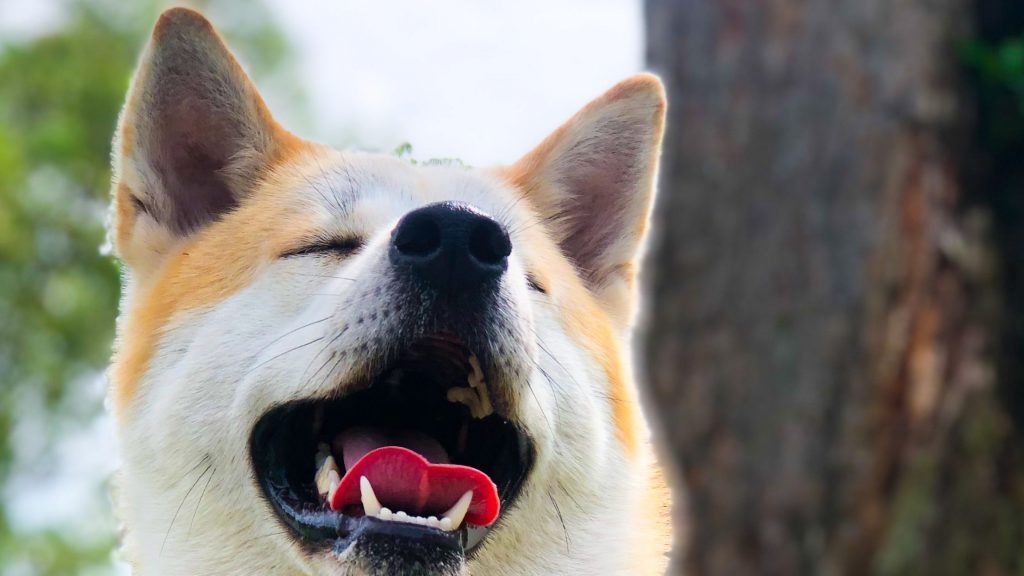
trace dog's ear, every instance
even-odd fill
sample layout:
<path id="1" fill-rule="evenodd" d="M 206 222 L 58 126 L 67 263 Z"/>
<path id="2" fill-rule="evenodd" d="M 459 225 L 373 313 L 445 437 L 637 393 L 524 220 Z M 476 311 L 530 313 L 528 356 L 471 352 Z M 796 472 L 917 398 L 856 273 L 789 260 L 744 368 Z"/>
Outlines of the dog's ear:
<path id="1" fill-rule="evenodd" d="M 620 322 L 627 323 L 632 313 L 632 294 L 635 282 L 635 260 L 645 234 L 652 204 L 666 105 L 663 86 L 655 75 L 641 74 L 623 81 L 589 104 L 510 168 L 511 179 L 550 223 L 562 250 L 574 263 L 585 283 Z"/>
<path id="2" fill-rule="evenodd" d="M 269 113 L 258 92 L 211 25 L 201 14 L 184 8 L 173 8 L 161 14 L 133 79 L 113 145 L 115 222 L 113 240 L 118 254 L 134 272 L 143 273 L 153 269 L 185 239 L 236 206 L 253 189 L 254 183 L 295 138 L 279 127 Z"/>

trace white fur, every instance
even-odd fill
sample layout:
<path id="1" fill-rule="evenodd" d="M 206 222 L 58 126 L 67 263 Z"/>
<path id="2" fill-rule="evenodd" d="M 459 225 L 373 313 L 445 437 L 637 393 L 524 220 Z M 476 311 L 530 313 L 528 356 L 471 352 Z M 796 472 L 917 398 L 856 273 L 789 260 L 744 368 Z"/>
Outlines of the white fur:
<path id="1" fill-rule="evenodd" d="M 357 575 L 361 570 L 332 551 L 312 556 L 302 549 L 263 498 L 252 469 L 248 444 L 255 422 L 270 409 L 288 401 L 338 395 L 360 366 L 359 346 L 384 340 L 393 329 L 395 296 L 386 290 L 388 238 L 395 223 L 410 210 L 438 201 L 463 201 L 492 216 L 511 232 L 513 251 L 500 289 L 512 340 L 504 343 L 511 361 L 532 367 L 528 379 L 504 391 L 515 420 L 523 424 L 536 444 L 536 462 L 518 499 L 467 564 L 466 572 L 479 576 L 637 574 L 637 555 L 657 555 L 662 548 L 639 537 L 662 511 L 643 509 L 653 462 L 643 436 L 639 454 L 627 454 L 614 423 L 609 378 L 591 349 L 567 331 L 562 305 L 554 296 L 528 291 L 526 264 L 550 257 L 557 240 L 540 249 L 535 236 L 547 227 L 543 198 L 522 202 L 523 191 L 488 171 L 446 166 L 418 166 L 390 157 L 343 153 L 310 148 L 315 160 L 283 165 L 299 174 L 269 178 L 262 186 L 279 186 L 325 234 L 362 236 L 367 244 L 349 258 L 309 256 L 264 259 L 245 287 L 201 307 L 175 311 L 160 331 L 145 370 L 117 417 L 124 464 L 118 476 L 117 504 L 125 529 L 123 549 L 138 575 Z M 634 255 L 643 232 L 634 228 L 649 208 L 656 150 L 660 137 L 659 94 L 622 84 L 610 107 L 593 103 L 565 134 L 586 141 L 589 127 L 609 124 L 593 121 L 611 115 L 633 118 L 629 128 L 652 131 L 634 139 L 646 146 L 638 155 L 635 197 L 605 260 L 595 263 L 604 284 L 593 287 L 596 299 L 617 322 L 614 333 L 621 351 L 629 350 L 627 291 L 608 298 L 607 283 Z M 122 347 L 131 336 L 125 326 L 136 305 L 159 280 L 161 265 L 193 237 L 148 213 L 126 210 L 127 193 L 116 193 L 119 215 L 132 225 L 117 240 L 127 267 L 119 332 Z M 205 49 L 219 52 L 214 60 L 233 83 L 248 84 L 200 15 L 176 9 L 158 25 L 168 55 L 179 45 L 200 62 Z M 133 150 L 116 163 L 117 178 L 135 194 L 149 198 L 161 191 L 147 182 L 145 151 Z M 162 88 L 136 81 L 122 126 L 146 130 L 146 92 Z M 531 163 L 558 168 L 557 182 L 572 168 L 571 158 L 527 158 Z M 539 150 L 579 150 L 556 140 Z M 526 186 L 551 193 L 547 182 Z"/>
<path id="2" fill-rule="evenodd" d="M 339 571 L 337 558 L 309 558 L 299 551 L 259 494 L 248 459 L 248 441 L 254 422 L 271 407 L 289 400 L 328 395 L 346 377 L 343 363 L 330 378 L 307 379 L 327 353 L 319 345 L 297 346 L 331 334 L 369 306 L 389 306 L 388 296 L 355 307 L 342 304 L 360 286 L 373 286 L 392 225 L 405 212 L 436 200 L 465 200 L 492 214 L 519 215 L 509 209 L 513 196 L 492 179 L 450 168 L 419 169 L 419 180 L 411 178 L 412 169 L 395 159 L 374 160 L 371 169 L 388 169 L 392 174 L 376 174 L 388 185 L 362 190 L 352 212 L 362 221 L 340 224 L 373 234 L 360 254 L 340 262 L 311 257 L 291 258 L 270 264 L 252 285 L 208 309 L 182 314 L 165 333 L 119 436 L 125 452 L 120 480 L 129 551 L 141 573 L 166 575 L 223 574 L 335 574 Z M 557 312 L 544 295 L 529 293 L 516 247 L 504 288 L 515 309 L 509 311 L 531 327 L 550 355 L 525 342 L 518 347 L 555 380 L 551 383 L 537 370 L 516 401 L 517 415 L 538 442 L 536 467 L 517 503 L 468 567 L 472 574 L 628 574 L 630 551 L 622 549 L 634 486 L 646 472 L 629 465 L 614 438 L 605 375 L 561 326 Z M 350 349 L 376 328 L 367 324 L 335 342 L 334 349 Z M 321 201 L 312 189 L 304 191 L 312 207 Z M 323 189 L 349 190 L 348 182 L 336 182 Z M 513 232 L 529 222 L 505 221 Z"/>

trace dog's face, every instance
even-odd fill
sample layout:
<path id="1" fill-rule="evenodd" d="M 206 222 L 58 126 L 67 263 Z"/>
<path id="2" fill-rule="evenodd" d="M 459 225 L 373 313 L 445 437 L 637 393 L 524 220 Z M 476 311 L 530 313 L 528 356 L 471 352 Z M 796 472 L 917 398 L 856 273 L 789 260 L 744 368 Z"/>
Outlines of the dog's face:
<path id="1" fill-rule="evenodd" d="M 194 12 L 175 8 L 161 17 L 131 88 L 115 147 L 115 244 L 127 270 L 111 393 L 124 456 L 118 493 L 130 560 L 145 574 L 473 574 L 602 573 L 630 572 L 628 543 L 660 520 L 661 510 L 643 510 L 634 486 L 647 474 L 644 428 L 627 372 L 635 256 L 646 226 L 664 109 L 661 85 L 650 75 L 628 80 L 596 100 L 515 165 L 484 170 L 448 165 L 418 165 L 393 157 L 338 152 L 300 140 L 279 127 L 208 23 Z"/>

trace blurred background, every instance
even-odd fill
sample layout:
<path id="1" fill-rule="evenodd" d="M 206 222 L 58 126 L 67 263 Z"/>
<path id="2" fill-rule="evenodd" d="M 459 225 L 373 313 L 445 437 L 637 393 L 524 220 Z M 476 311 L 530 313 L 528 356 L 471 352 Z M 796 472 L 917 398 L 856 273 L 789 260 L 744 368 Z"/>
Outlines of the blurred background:
<path id="1" fill-rule="evenodd" d="M 696 574 L 949 574 L 1024 575 L 1024 81 L 1024 4 L 1017 0 L 774 0 L 770 2 L 661 0 L 379 1 L 275 0 L 241 3 L 212 0 L 196 3 L 221 29 L 282 123 L 303 136 L 338 146 L 390 151 L 407 141 L 418 158 L 457 156 L 476 166 L 514 160 L 591 98 L 629 74 L 648 68 L 662 74 L 669 91 L 670 110 L 654 236 L 646 262 L 647 299 L 638 363 L 665 456 L 686 497 L 678 512 L 676 570 Z M 102 409 L 118 293 L 118 268 L 105 249 L 110 140 L 135 60 L 163 3 L 107 0 L 0 0 L 0 575 L 124 574 L 113 549 L 117 537 L 106 489 L 117 460 L 111 423 Z"/>

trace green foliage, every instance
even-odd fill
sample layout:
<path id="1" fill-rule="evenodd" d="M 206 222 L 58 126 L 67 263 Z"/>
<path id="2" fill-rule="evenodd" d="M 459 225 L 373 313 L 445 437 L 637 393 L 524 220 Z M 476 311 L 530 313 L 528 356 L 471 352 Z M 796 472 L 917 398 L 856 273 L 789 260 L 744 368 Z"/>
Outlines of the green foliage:
<path id="1" fill-rule="evenodd" d="M 159 9 L 153 2 L 127 4 L 100 0 L 73 0 L 65 4 L 61 27 L 55 32 L 18 44 L 0 45 L 0 496 L 10 497 L 8 482 L 16 473 L 45 476 L 53 472 L 55 447 L 64 436 L 76 434 L 101 412 L 99 395 L 81 393 L 101 374 L 109 356 L 119 289 L 118 265 L 99 249 L 104 242 L 110 174 L 110 141 L 135 61 Z M 61 575 L 110 570 L 113 521 L 101 518 L 102 533 L 88 538 L 66 526 L 29 530 L 13 525 L 8 503 L 0 497 L 0 575 L 13 565 L 24 573 Z M 289 55 L 286 40 L 261 5 L 247 4 L 244 11 L 209 2 L 201 6 L 215 19 L 256 77 L 287 80 L 283 65 Z M 34 438 L 42 449 L 27 456 L 25 447 L 14 445 L 19 429 L 30 418 L 44 438 Z"/>
<path id="2" fill-rule="evenodd" d="M 1024 139 L 1024 36 L 1002 40 L 995 44 L 976 41 L 965 44 L 961 49 L 961 58 L 967 66 L 977 77 L 978 96 L 981 100 L 979 108 L 982 113 L 980 130 L 985 144 L 997 150 L 1017 143 Z"/>
<path id="3" fill-rule="evenodd" d="M 401 142 L 391 153 L 401 159 L 407 159 L 414 164 L 417 162 L 412 158 L 413 148 L 410 142 Z"/>
<path id="4" fill-rule="evenodd" d="M 461 159 L 452 157 L 440 158 L 433 158 L 422 161 L 419 161 L 413 157 L 413 148 L 410 142 L 403 142 L 396 147 L 391 153 L 400 159 L 404 159 L 413 165 L 434 166 L 442 166 L 462 168 L 470 168 Z"/>
<path id="5" fill-rule="evenodd" d="M 1016 38 L 1001 42 L 997 45 L 988 45 L 981 43 L 969 44 L 965 50 L 965 56 L 968 62 L 976 68 L 986 80 L 994 84 L 1003 86 L 1011 91 L 1016 97 L 1024 110 L 1024 38 Z"/>

